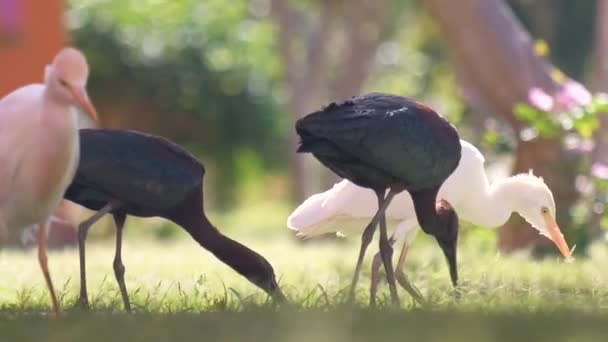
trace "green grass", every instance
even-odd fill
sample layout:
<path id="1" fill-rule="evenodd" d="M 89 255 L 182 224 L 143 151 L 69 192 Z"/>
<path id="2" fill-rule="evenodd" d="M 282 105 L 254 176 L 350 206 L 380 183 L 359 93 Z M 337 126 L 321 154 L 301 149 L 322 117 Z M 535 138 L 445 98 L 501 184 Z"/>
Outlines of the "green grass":
<path id="1" fill-rule="evenodd" d="M 54 251 L 49 254 L 51 273 L 66 312 L 62 319 L 47 318 L 49 301 L 34 251 L 4 250 L 0 252 L 0 340 L 35 340 L 60 341 L 87 337 L 91 341 L 106 341 L 110 339 L 133 340 L 203 339 L 220 340 L 266 339 L 280 341 L 337 341 L 400 338 L 494 341 L 499 340 L 594 340 L 608 334 L 608 250 L 604 244 L 597 244 L 589 249 L 588 255 L 567 264 L 557 257 L 533 261 L 525 253 L 500 257 L 489 234 L 464 234 L 459 245 L 459 263 L 462 297 L 456 298 L 450 284 L 447 269 L 438 247 L 423 235 L 410 251 L 407 263 L 407 274 L 430 302 L 424 309 L 417 305 L 400 288 L 401 308 L 397 310 L 388 307 L 388 291 L 385 282 L 381 286 L 378 309 L 368 309 L 369 261 L 377 248 L 376 241 L 371 247 L 359 285 L 356 306 L 350 307 L 344 303 L 358 250 L 358 238 L 302 244 L 296 241 L 289 230 L 278 228 L 271 235 L 265 230 L 226 230 L 229 234 L 262 254 L 273 264 L 281 285 L 293 305 L 279 308 L 270 303 L 266 295 L 201 248 L 182 232 L 168 240 L 156 240 L 140 225 L 142 221 L 130 221 L 124 247 L 123 259 L 126 266 L 126 281 L 136 313 L 125 315 L 112 271 L 113 241 L 93 241 L 88 244 L 87 259 L 88 289 L 93 310 L 90 314 L 73 308 L 77 298 L 79 282 L 77 249 Z M 229 219 L 217 217 L 219 223 Z"/>

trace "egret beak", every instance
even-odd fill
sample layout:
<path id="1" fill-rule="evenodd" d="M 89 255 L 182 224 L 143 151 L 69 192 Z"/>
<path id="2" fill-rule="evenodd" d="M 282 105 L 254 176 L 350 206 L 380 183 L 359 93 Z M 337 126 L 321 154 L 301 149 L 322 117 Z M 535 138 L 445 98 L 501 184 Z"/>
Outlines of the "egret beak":
<path id="1" fill-rule="evenodd" d="M 571 256 L 571 252 L 555 219 L 551 214 L 547 214 L 543 216 L 546 226 L 548 229 L 550 239 L 554 242 L 564 257 L 568 260 Z"/>
<path id="2" fill-rule="evenodd" d="M 88 96 L 84 87 L 74 86 L 69 86 L 68 88 L 71 93 L 78 104 L 86 111 L 89 116 L 93 121 L 97 121 L 97 113 Z"/>

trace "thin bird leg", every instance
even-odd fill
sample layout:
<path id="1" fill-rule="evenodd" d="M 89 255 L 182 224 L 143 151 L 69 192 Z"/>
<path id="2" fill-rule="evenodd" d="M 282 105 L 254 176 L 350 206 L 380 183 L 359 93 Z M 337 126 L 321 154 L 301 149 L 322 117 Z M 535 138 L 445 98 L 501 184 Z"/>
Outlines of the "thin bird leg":
<path id="1" fill-rule="evenodd" d="M 399 307 L 399 300 L 397 292 L 395 278 L 392 263 L 392 255 L 393 251 L 392 246 L 388 241 L 385 210 L 383 211 L 380 220 L 380 232 L 379 247 L 385 270 L 390 291 L 392 304 Z M 391 190 L 385 199 L 384 197 L 384 190 L 376 193 L 379 207 L 381 207 L 384 202 L 391 202 L 393 193 Z"/>
<path id="2" fill-rule="evenodd" d="M 60 313 L 60 309 L 59 305 L 53 285 L 50 275 L 48 267 L 48 261 L 46 249 L 47 245 L 47 230 L 49 226 L 48 221 L 38 225 L 37 238 L 38 251 L 38 255 L 39 263 L 45 279 L 52 301 L 53 311 L 57 317 Z"/>
<path id="3" fill-rule="evenodd" d="M 401 253 L 399 258 L 398 263 L 395 269 L 395 277 L 399 284 L 419 303 L 423 305 L 426 303 L 423 296 L 417 288 L 411 283 L 409 281 L 403 270 L 404 268 L 405 261 L 409 247 L 408 242 L 404 241 Z"/>
<path id="4" fill-rule="evenodd" d="M 361 267 L 367 248 L 373 237 L 377 223 L 379 222 L 381 216 L 384 212 L 390 203 L 390 199 L 384 201 L 374 216 L 371 221 L 365 229 L 362 235 L 361 247 L 352 281 L 349 296 L 349 303 L 354 301 L 356 285 L 358 281 L 359 276 Z M 391 197 L 392 190 L 388 193 L 391 198 L 396 194 L 393 193 Z"/>
<path id="5" fill-rule="evenodd" d="M 124 305 L 126 311 L 131 312 L 131 307 L 127 290 L 124 279 L 125 268 L 122 262 L 121 256 L 122 240 L 122 236 L 126 214 L 122 213 L 115 213 L 114 217 L 116 228 L 116 247 L 115 256 L 114 260 L 113 265 L 115 276 L 119 286 Z"/>
<path id="6" fill-rule="evenodd" d="M 81 308 L 85 309 L 89 307 L 87 290 L 86 279 L 85 247 L 85 242 L 89 228 L 106 214 L 112 211 L 114 207 L 112 203 L 108 203 L 100 210 L 88 219 L 81 223 L 78 228 L 78 240 L 80 264 L 80 289 L 79 304 Z"/>
<path id="7" fill-rule="evenodd" d="M 376 297 L 378 285 L 380 279 L 379 274 L 380 268 L 383 264 L 382 258 L 380 252 L 375 254 L 373 259 L 371 271 L 370 299 L 370 306 L 376 306 Z M 396 241 L 394 234 L 389 240 L 389 244 L 393 245 Z"/>

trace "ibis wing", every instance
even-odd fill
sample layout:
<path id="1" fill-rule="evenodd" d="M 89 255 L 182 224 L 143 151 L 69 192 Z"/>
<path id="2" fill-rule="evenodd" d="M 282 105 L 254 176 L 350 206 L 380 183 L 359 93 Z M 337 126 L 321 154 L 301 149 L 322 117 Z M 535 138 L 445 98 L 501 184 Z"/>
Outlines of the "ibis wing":
<path id="1" fill-rule="evenodd" d="M 456 167 L 460 158 L 460 145 L 456 131 L 445 119 L 427 107 L 413 100 L 398 96 L 383 94 L 371 94 L 354 98 L 339 104 L 332 104 L 320 111 L 311 114 L 299 120 L 296 125 L 296 129 L 302 140 L 299 152 L 312 152 L 320 159 L 318 155 L 330 152 L 368 166 L 368 170 L 380 171 L 414 187 L 425 188 L 439 185 Z"/>
<path id="2" fill-rule="evenodd" d="M 204 171 L 203 166 L 186 151 L 164 139 L 132 131 L 118 130 L 108 130 L 84 129 L 80 131 L 81 145 L 81 155 L 78 169 L 74 181 L 80 188 L 84 189 L 90 193 L 94 191 L 96 196 L 103 194 L 126 203 L 159 210 L 173 206 L 181 201 L 188 193 L 196 188 L 200 188 Z"/>

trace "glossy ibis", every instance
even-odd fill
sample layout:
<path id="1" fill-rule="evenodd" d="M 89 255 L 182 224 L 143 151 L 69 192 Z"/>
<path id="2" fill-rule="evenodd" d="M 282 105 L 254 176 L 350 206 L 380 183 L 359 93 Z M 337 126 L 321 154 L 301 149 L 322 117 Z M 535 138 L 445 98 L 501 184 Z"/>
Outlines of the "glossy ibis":
<path id="1" fill-rule="evenodd" d="M 61 200 L 64 192 L 71 181 L 78 163 L 79 153 L 79 139 L 77 131 L 77 112 L 74 106 L 79 106 L 86 110 L 92 118 L 96 119 L 96 112 L 88 98 L 85 88 L 88 76 L 88 66 L 85 58 L 78 50 L 71 48 L 64 48 L 57 54 L 52 63 L 45 68 L 44 84 L 34 84 L 25 86 L 16 90 L 0 100 L 0 234 L 38 224 L 38 258 L 51 297 L 54 313 L 59 314 L 59 306 L 49 272 L 46 251 L 46 236 L 48 219 Z"/>
<path id="2" fill-rule="evenodd" d="M 461 139 L 462 154 L 458 167 L 441 186 L 438 197 L 448 200 L 459 214 L 460 219 L 480 226 L 495 227 L 503 225 L 514 211 L 518 213 L 543 235 L 552 240 L 567 259 L 570 255 L 570 251 L 555 220 L 555 204 L 552 193 L 541 178 L 534 176 L 532 172 L 496 180 L 490 185 L 484 169 L 485 157 L 471 144 Z M 342 233 L 361 232 L 361 221 L 368 222 L 376 210 L 376 200 L 372 192 L 347 180 L 343 180 L 327 191 L 312 196 L 299 206 L 289 217 L 287 223 L 290 228 L 296 230 L 299 236 L 311 237 L 339 230 Z M 386 211 L 387 221 L 395 225 L 395 229 L 389 241 L 392 245 L 397 241 L 403 240 L 403 247 L 395 272 L 396 280 L 415 298 L 422 303 L 422 297 L 415 287 L 409 283 L 402 269 L 404 264 L 408 249 L 416 235 L 418 224 L 412 199 L 408 193 L 398 194 Z M 376 254 L 372 268 L 371 298 L 375 297 L 375 293 L 381 260 L 380 254 Z"/>
<path id="3" fill-rule="evenodd" d="M 354 97 L 341 103 L 333 103 L 319 111 L 310 114 L 298 120 L 295 128 L 302 140 L 298 152 L 310 152 L 323 164 L 338 175 L 362 187 L 372 189 L 377 196 L 378 210 L 363 233 L 361 247 L 352 282 L 350 297 L 352 301 L 362 262 L 367 248 L 373 236 L 377 223 L 380 222 L 380 251 L 390 289 L 392 302 L 398 305 L 398 299 L 392 265 L 392 247 L 389 242 L 386 229 L 385 210 L 395 195 L 406 189 L 412 196 L 417 217 L 424 231 L 434 236 L 448 261 L 453 285 L 457 283 L 456 247 L 458 231 L 458 218 L 450 204 L 443 200 L 436 202 L 438 190 L 447 177 L 456 169 L 461 156 L 461 147 L 456 129 L 444 118 L 428 107 L 411 99 L 399 96 L 379 93 L 372 93 L 366 95 Z"/>
<path id="4" fill-rule="evenodd" d="M 127 215 L 143 217 L 162 217 L 180 225 L 203 247 L 240 274 L 278 300 L 284 299 L 276 281 L 273 268 L 264 257 L 245 246 L 221 234 L 208 220 L 203 209 L 203 186 L 204 166 L 187 151 L 163 138 L 128 130 L 96 129 L 80 129 L 81 157 L 74 180 L 67 190 L 64 198 L 98 212 L 79 225 L 79 243 L 81 286 L 79 303 L 84 307 L 88 306 L 85 266 L 85 241 L 89 227 L 106 214 L 111 213 L 116 225 L 116 247 L 114 263 L 114 270 L 126 311 L 131 309 L 124 279 L 125 270 L 121 257 L 122 230 Z"/>

